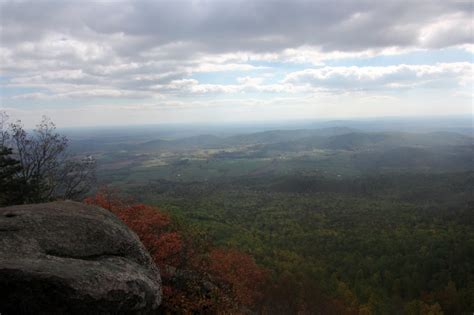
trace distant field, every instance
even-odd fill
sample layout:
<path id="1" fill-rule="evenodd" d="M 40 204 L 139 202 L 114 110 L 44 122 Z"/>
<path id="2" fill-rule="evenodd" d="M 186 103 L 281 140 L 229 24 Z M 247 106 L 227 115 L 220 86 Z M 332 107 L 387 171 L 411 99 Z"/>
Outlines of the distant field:
<path id="1" fill-rule="evenodd" d="M 470 170 L 474 168 L 474 153 L 473 146 L 469 145 L 470 137 L 459 136 L 458 142 L 453 145 L 450 138 L 444 143 L 438 139 L 434 145 L 431 140 L 426 143 L 417 139 L 415 144 L 409 142 L 404 144 L 402 139 L 400 144 L 379 145 L 381 140 L 375 139 L 373 143 L 358 139 L 345 139 L 339 135 L 340 144 L 330 143 L 330 148 L 323 148 L 327 143 L 313 145 L 309 139 L 298 140 L 305 147 L 296 151 L 285 147 L 286 143 L 279 148 L 272 142 L 270 150 L 267 144 L 258 144 L 247 146 L 226 144 L 219 148 L 198 148 L 185 150 L 181 148 L 149 148 L 147 152 L 131 149 L 118 152 L 97 152 L 100 179 L 106 183 L 113 183 L 120 177 L 120 181 L 142 183 L 149 180 L 160 179 L 183 181 L 207 180 L 220 177 L 266 174 L 290 174 L 296 172 L 334 176 L 356 176 L 372 172 L 444 172 Z"/>
<path id="2" fill-rule="evenodd" d="M 445 310 L 473 309 L 474 271 L 471 263 L 474 259 L 474 152 L 473 137 L 466 133 L 429 131 L 425 133 L 357 130 L 350 128 L 333 127 L 321 129 L 276 130 L 226 136 L 204 135 L 187 137 L 145 138 L 135 141 L 107 141 L 102 146 L 81 144 L 89 149 L 78 152 L 92 155 L 97 159 L 99 183 L 115 186 L 139 201 L 158 206 L 177 220 L 203 231 L 218 245 L 236 247 L 250 253 L 275 276 L 275 281 L 285 281 L 281 287 L 291 283 L 292 291 L 284 293 L 288 300 L 297 300 L 312 292 L 319 292 L 353 306 L 369 306 L 381 313 L 399 314 L 415 305 L 438 305 Z M 317 303 L 308 297 L 308 304 Z"/>

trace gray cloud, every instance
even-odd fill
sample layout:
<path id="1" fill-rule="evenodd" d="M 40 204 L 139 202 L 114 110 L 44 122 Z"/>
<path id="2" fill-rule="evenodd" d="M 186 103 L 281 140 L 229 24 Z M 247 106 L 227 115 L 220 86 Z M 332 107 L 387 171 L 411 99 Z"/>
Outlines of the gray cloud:
<path id="1" fill-rule="evenodd" d="M 318 77 L 320 69 L 297 74 L 278 84 L 249 86 L 243 83 L 235 85 L 200 84 L 189 76 L 197 72 L 242 71 L 256 70 L 246 59 L 266 59 L 299 60 L 305 53 L 333 56 L 335 52 L 355 55 L 369 51 L 381 51 L 385 49 L 434 49 L 472 43 L 472 21 L 473 7 L 470 1 L 368 1 L 253 0 L 224 1 L 215 0 L 132 1 L 128 0 L 107 2 L 54 0 L 20 1 L 2 0 L 0 4 L 0 74 L 11 78 L 5 85 L 12 87 L 33 87 L 50 92 L 32 92 L 19 98 L 86 97 L 123 97 L 146 98 L 169 93 L 227 93 L 251 91 L 276 92 L 301 92 L 299 86 L 307 84 L 329 88 L 375 84 L 354 69 L 351 77 L 337 71 L 325 78 Z M 396 85 L 397 81 L 408 81 L 403 75 L 385 74 L 382 78 Z M 413 83 L 417 78 L 415 69 L 402 69 Z"/>
<path id="2" fill-rule="evenodd" d="M 438 46 L 455 45 L 473 41 L 467 35 L 472 28 L 473 7 L 469 1 L 410 1 L 406 0 L 390 1 L 337 1 L 277 0 L 259 1 L 251 0 L 229 1 L 188 1 L 184 0 L 164 1 L 115 1 L 111 2 L 42 0 L 36 1 L 2 1 L 1 7 L 2 29 L 2 42 L 6 44 L 21 41 L 36 40 L 51 31 L 79 38 L 97 40 L 113 34 L 122 34 L 130 43 L 122 41 L 111 43 L 120 53 L 128 54 L 178 42 L 190 43 L 197 51 L 212 52 L 226 52 L 238 50 L 257 52 L 272 52 L 303 45 L 314 45 L 325 51 L 354 51 L 395 46 L 399 47 L 433 45 Z M 449 25 L 441 31 L 428 43 L 419 40 L 424 28 L 442 21 L 448 22 L 454 19 L 462 23 L 454 24 L 456 32 L 448 33 Z"/>

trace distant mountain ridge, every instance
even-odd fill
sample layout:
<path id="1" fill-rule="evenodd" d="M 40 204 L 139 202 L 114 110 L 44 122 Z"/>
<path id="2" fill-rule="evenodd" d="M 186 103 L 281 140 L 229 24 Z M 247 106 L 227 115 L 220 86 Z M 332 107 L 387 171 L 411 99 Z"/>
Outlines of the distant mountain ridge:
<path id="1" fill-rule="evenodd" d="M 165 139 L 161 138 L 140 142 L 118 141 L 109 142 L 101 138 L 94 140 L 81 140 L 72 143 L 72 147 L 77 151 L 95 151 L 106 150 L 140 152 L 144 153 L 170 150 L 179 151 L 184 151 L 202 149 L 223 149 L 240 146 L 247 147 L 254 147 L 259 150 L 272 151 L 299 151 L 319 149 L 334 150 L 347 150 L 351 151 L 388 149 L 400 147 L 469 146 L 474 145 L 474 137 L 462 134 L 447 131 L 423 133 L 391 132 L 369 132 L 346 127 L 328 127 L 319 129 L 273 130 L 222 137 L 210 134 L 205 134 L 175 139 Z"/>

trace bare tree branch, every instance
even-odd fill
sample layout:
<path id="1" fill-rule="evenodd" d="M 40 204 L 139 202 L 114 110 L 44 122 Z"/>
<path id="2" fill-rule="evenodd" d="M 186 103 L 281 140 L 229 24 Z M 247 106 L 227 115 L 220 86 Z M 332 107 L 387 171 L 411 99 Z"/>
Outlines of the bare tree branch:
<path id="1" fill-rule="evenodd" d="M 38 202 L 56 199 L 75 199 L 79 198 L 88 191 L 95 180 L 95 162 L 92 157 L 84 158 L 72 157 L 67 154 L 68 139 L 56 132 L 56 125 L 47 117 L 43 116 L 42 120 L 36 127 L 31 134 L 27 133 L 20 121 L 10 124 L 10 132 L 6 131 L 6 135 L 3 139 L 8 140 L 21 166 L 21 177 L 33 187 L 36 189 L 29 201 L 30 202 Z"/>

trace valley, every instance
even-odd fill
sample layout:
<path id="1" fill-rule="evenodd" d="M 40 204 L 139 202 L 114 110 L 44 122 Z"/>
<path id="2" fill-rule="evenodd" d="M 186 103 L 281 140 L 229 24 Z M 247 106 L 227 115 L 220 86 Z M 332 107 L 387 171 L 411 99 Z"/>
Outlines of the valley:
<path id="1" fill-rule="evenodd" d="M 293 313 L 302 305 L 315 312 L 326 302 L 330 308 L 339 302 L 348 310 L 381 313 L 415 312 L 423 308 L 438 306 L 449 313 L 472 308 L 473 270 L 468 261 L 474 260 L 474 212 L 474 153 L 473 138 L 469 134 L 443 130 L 374 130 L 369 124 L 365 128 L 339 127 L 272 130 L 226 135 L 206 134 L 181 137 L 170 134 L 166 137 L 154 139 L 152 134 L 136 140 L 127 137 L 98 145 L 91 141 L 86 144 L 97 149 L 79 150 L 72 144 L 77 152 L 94 156 L 97 160 L 99 184 L 114 187 L 137 201 L 157 206 L 177 220 L 200 230 L 207 235 L 219 246 L 239 248 L 255 257 L 258 263 L 272 271 L 273 283 L 267 294 L 276 313 Z M 279 304 L 274 301 L 282 294 L 287 297 Z M 447 300 L 446 294 L 456 295 Z M 288 301 L 300 301 L 294 305 Z"/>

